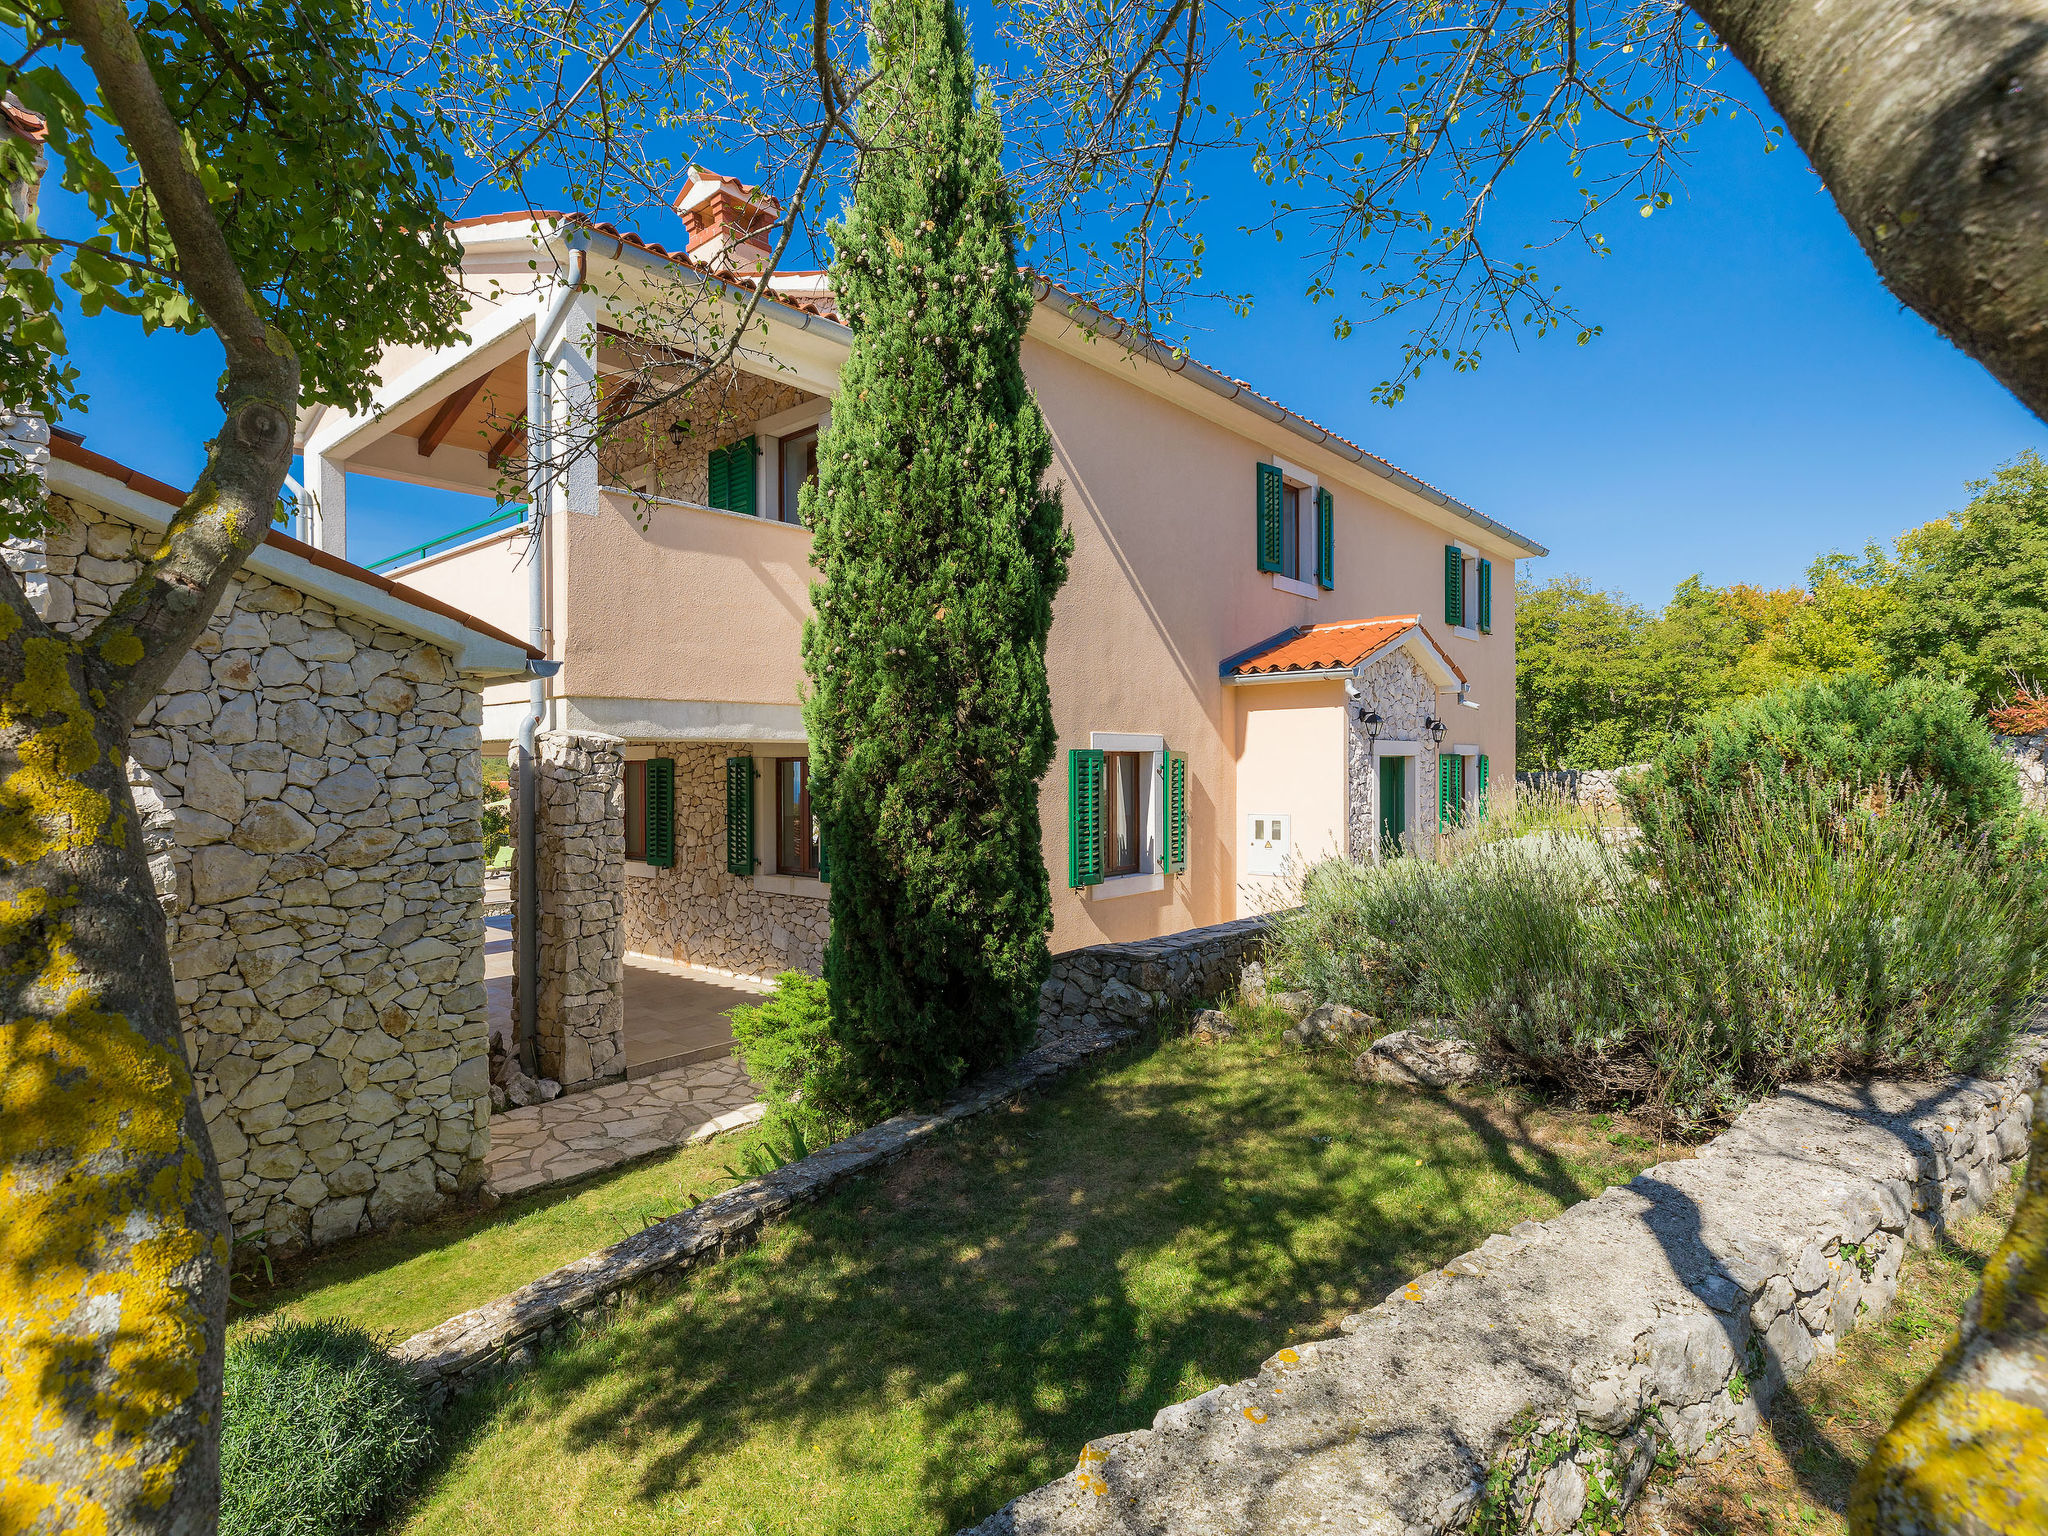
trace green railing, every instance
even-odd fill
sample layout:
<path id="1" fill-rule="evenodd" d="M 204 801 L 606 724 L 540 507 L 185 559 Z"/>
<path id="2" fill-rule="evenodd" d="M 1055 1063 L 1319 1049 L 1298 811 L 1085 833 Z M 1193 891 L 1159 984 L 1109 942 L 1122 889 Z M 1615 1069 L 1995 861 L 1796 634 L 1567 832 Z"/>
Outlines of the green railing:
<path id="1" fill-rule="evenodd" d="M 440 549 L 453 546 L 488 531 L 499 531 L 517 524 L 525 518 L 525 505 L 512 505 L 505 508 L 486 520 L 438 537 L 368 565 L 368 569 L 380 572 L 413 563 Z"/>

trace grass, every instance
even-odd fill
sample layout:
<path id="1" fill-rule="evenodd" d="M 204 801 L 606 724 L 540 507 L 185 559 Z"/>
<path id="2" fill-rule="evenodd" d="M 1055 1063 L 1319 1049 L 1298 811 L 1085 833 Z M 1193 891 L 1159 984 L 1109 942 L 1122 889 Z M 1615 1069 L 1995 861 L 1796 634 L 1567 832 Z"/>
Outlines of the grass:
<path id="1" fill-rule="evenodd" d="M 423 1224 L 342 1245 L 274 1272 L 275 1284 L 259 1272 L 239 1274 L 233 1286 L 232 1327 L 237 1334 L 270 1317 L 310 1321 L 345 1318 L 382 1337 L 407 1337 L 501 1295 L 736 1183 L 725 1167 L 741 1168 L 760 1135 L 752 1128 L 562 1188 L 505 1201 L 493 1209 L 460 1211 Z"/>
<path id="2" fill-rule="evenodd" d="M 1408 1277 L 1525 1218 L 1545 1217 L 1680 1150 L 1654 1142 L 1625 1120 L 1560 1113 L 1508 1090 L 1421 1096 L 1350 1080 L 1340 1056 L 1308 1058 L 1279 1045 L 1270 1015 L 1258 1030 L 1215 1048 L 1176 1039 L 1098 1066 L 1034 1101 L 996 1113 L 771 1229 L 758 1245 L 564 1343 L 534 1370 L 457 1405 L 442 1465 L 402 1524 L 407 1533 L 869 1533 L 950 1533 L 1069 1468 L 1085 1440 L 1146 1424 L 1160 1407 L 1246 1374 L 1287 1339 L 1319 1336 Z"/>
<path id="3" fill-rule="evenodd" d="M 1954 1337 L 1957 1322 L 1991 1252 L 2007 1230 L 2019 1184 L 2012 1179 L 1986 1211 L 1958 1225 L 1937 1248 L 1908 1254 L 1894 1306 L 1882 1321 L 1856 1329 L 1840 1344 L 1837 1354 L 1782 1397 L 1753 1441 L 1640 1502 L 1630 1524 L 1634 1536 L 1763 1536 L 1769 1533 L 1846 1536 L 1846 1504 L 1857 1474 L 1907 1393 L 1932 1369 Z"/>

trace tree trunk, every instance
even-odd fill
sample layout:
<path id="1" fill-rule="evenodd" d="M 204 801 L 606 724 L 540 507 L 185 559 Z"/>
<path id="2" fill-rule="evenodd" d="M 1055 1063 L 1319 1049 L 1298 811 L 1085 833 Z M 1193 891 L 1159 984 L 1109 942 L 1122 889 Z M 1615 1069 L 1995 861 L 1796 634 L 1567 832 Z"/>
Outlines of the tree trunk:
<path id="1" fill-rule="evenodd" d="M 94 686 L 85 638 L 50 633 L 7 577 L 0 623 L 11 642 L 0 650 L 0 989 L 7 1010 L 0 1045 L 0 1530 L 211 1531 L 217 1492 L 217 1441 L 230 1228 L 180 1032 L 165 935 L 124 767 L 126 728 L 88 702 Z"/>
<path id="2" fill-rule="evenodd" d="M 1997 376 L 2036 414 L 2048 420 L 2048 6 L 2027 0 L 1688 0 L 1692 7 L 1756 76 L 1891 291 Z"/>
<path id="3" fill-rule="evenodd" d="M 1860 1476 L 1850 1506 L 1851 1527 L 1858 1536 L 1910 1532 L 1920 1536 L 2000 1536 L 2048 1531 L 2048 1063 L 2034 1097 L 2030 1153 L 2022 1194 L 2011 1229 L 1986 1266 L 1978 1292 L 1965 1310 L 1958 1338 L 1934 1372 L 1905 1403 Z"/>

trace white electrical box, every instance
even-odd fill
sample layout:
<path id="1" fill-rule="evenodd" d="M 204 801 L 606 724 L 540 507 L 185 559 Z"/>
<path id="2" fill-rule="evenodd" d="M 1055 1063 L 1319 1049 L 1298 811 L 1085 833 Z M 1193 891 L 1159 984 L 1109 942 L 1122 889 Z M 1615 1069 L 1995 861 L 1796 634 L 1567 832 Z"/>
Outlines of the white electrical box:
<path id="1" fill-rule="evenodd" d="M 1247 842 L 1243 873 L 1252 876 L 1280 876 L 1286 874 L 1291 852 L 1291 815 L 1286 813 L 1251 814 L 1247 819 Z"/>

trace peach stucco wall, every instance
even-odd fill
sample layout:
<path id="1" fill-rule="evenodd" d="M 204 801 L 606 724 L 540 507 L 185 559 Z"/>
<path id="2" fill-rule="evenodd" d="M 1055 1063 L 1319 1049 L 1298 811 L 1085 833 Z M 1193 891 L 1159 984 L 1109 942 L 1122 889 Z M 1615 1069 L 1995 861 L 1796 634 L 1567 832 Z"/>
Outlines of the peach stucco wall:
<path id="1" fill-rule="evenodd" d="M 1068 585 L 1057 603 L 1048 656 L 1061 755 L 1040 796 L 1054 889 L 1055 948 L 1147 936 L 1227 919 L 1238 914 L 1237 846 L 1250 788 L 1293 801 L 1258 806 L 1295 815 L 1297 847 L 1342 847 L 1344 779 L 1341 682 L 1227 688 L 1217 675 L 1221 659 L 1293 625 L 1415 612 L 1471 679 L 1479 710 L 1452 709 L 1453 694 L 1439 696 L 1459 741 L 1474 741 L 1500 765 L 1513 764 L 1513 561 L 1494 549 L 1493 633 L 1468 640 L 1441 625 L 1443 546 L 1457 538 L 1338 480 L 1356 471 L 1275 429 L 1270 444 L 1234 432 L 1140 386 L 1135 364 L 1104 368 L 1034 335 L 1024 345 L 1025 366 L 1050 428 L 1075 550 Z M 1161 892 L 1104 897 L 1067 888 L 1065 753 L 1100 731 L 1157 733 L 1190 756 L 1190 869 Z M 1280 590 L 1254 561 L 1254 465 L 1278 454 L 1332 487 L 1335 517 L 1335 589 L 1310 599 Z M 1284 762 L 1277 745 L 1293 737 L 1303 754 Z M 1496 793 L 1512 788 L 1511 770 L 1496 777 Z"/>
<path id="2" fill-rule="evenodd" d="M 1232 830 L 1236 847 L 1245 845 L 1245 823 L 1255 815 L 1285 814 L 1291 818 L 1292 854 L 1296 871 L 1321 859 L 1346 853 L 1347 791 L 1343 770 L 1346 727 L 1341 681 L 1328 681 L 1259 685 L 1234 689 L 1239 737 L 1236 789 L 1240 813 Z M 1244 915 L 1278 906 L 1286 882 L 1239 874 L 1236 914 Z"/>

